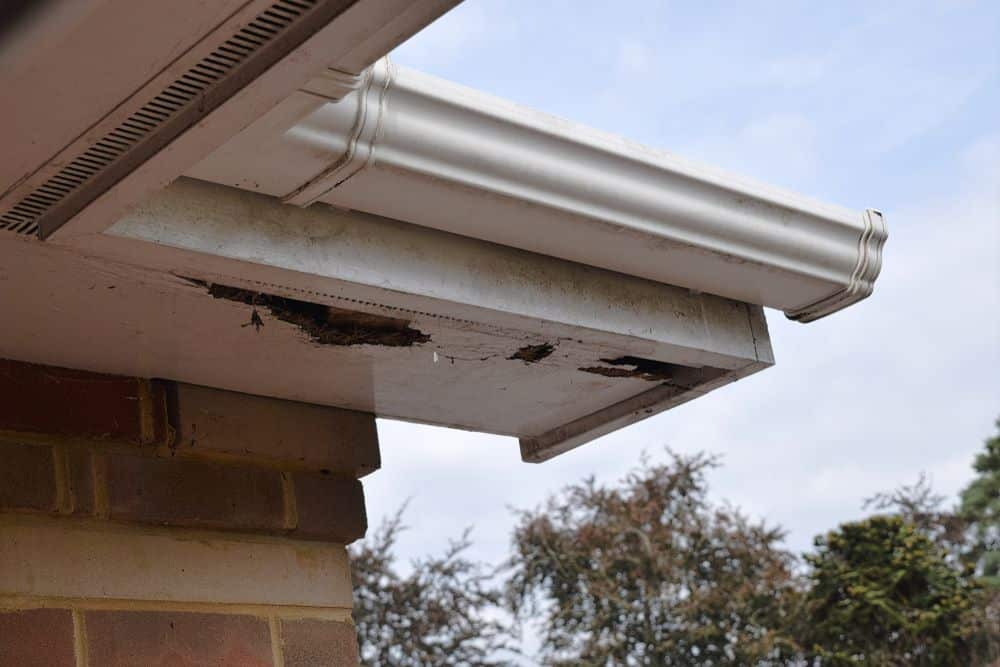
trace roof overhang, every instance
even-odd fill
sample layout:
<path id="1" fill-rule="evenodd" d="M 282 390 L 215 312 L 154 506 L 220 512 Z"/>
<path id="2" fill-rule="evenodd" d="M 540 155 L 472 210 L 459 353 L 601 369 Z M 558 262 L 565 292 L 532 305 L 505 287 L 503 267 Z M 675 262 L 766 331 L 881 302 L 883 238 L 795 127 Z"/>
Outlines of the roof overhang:
<path id="1" fill-rule="evenodd" d="M 305 209 L 283 205 L 274 198 L 183 178 L 132 210 L 106 233 L 77 239 L 73 249 L 16 235 L 0 235 L 0 302 L 5 303 L 5 326 L 0 329 L 0 349 L 10 358 L 119 374 L 165 378 L 243 392 L 361 410 L 382 416 L 519 437 L 524 460 L 538 462 L 770 366 L 773 359 L 761 307 L 385 218 L 318 205 Z"/>
<path id="2" fill-rule="evenodd" d="M 0 74 L 0 84 L 21 85 L 23 104 L 6 108 L 10 155 L 0 171 L 0 299 L 6 305 L 0 350 L 13 359 L 135 376 L 164 378 L 256 394 L 355 409 L 395 418 L 516 436 L 526 461 L 539 461 L 766 368 L 774 362 L 762 306 L 778 307 L 800 322 L 822 317 L 869 295 L 878 272 L 886 227 L 877 211 L 851 212 L 700 166 L 376 59 L 450 6 L 456 0 L 233 0 L 167 3 L 88 0 L 85 11 L 38 15 L 53 41 L 19 40 L 17 66 Z M 158 15 L 164 30 L 129 42 L 103 78 L 91 74 L 108 57 L 102 42 Z M 260 42 L 215 79 L 205 74 L 233 44 L 252 37 Z M 268 38 L 255 21 L 295 15 Z M 82 93 L 72 114 L 62 108 Z"/>

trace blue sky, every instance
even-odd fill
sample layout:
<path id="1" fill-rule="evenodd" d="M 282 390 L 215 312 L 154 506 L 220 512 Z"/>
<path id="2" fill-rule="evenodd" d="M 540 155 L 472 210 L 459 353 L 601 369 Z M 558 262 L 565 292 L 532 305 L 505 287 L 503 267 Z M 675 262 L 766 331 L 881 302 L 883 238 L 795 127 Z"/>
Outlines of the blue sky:
<path id="1" fill-rule="evenodd" d="M 788 545 L 797 552 L 808 548 L 815 535 L 861 515 L 862 499 L 929 473 L 939 491 L 952 495 L 970 479 L 972 458 L 1000 414 L 1000 2 L 621 2 L 468 0 L 393 53 L 396 62 L 653 146 L 852 208 L 874 207 L 885 211 L 890 231 L 883 272 L 871 299 L 820 322 L 800 326 L 769 310 L 768 318 L 778 363 L 774 368 L 538 466 L 522 464 L 515 440 L 381 420 L 383 469 L 365 480 L 371 524 L 410 498 L 401 552 L 404 559 L 439 550 L 466 526 L 473 526 L 474 556 L 495 562 L 506 554 L 512 520 L 508 507 L 535 507 L 549 494 L 590 474 L 612 482 L 636 464 L 643 449 L 658 455 L 664 445 L 686 452 L 705 450 L 723 455 L 724 467 L 711 476 L 712 494 L 789 529 Z"/>

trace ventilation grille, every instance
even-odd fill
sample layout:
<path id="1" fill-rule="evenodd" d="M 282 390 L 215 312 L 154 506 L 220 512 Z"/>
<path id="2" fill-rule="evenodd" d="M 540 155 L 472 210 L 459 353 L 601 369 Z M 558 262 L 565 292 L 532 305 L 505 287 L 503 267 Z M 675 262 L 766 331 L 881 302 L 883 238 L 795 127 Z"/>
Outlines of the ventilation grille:
<path id="1" fill-rule="evenodd" d="M 278 0 L 144 105 L 7 211 L 0 215 L 0 229 L 27 235 L 39 233 L 39 219 L 96 178 L 176 117 L 181 112 L 201 103 L 209 90 L 228 77 L 254 54 L 286 32 L 288 28 L 304 17 L 317 4 L 317 0 Z"/>

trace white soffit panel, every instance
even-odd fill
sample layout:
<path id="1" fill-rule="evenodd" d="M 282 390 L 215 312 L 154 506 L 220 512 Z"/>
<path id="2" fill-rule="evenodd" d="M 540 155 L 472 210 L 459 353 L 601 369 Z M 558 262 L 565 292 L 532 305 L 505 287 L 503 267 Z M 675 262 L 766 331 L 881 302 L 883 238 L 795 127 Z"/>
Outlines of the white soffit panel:
<path id="1" fill-rule="evenodd" d="M 322 92 L 322 82 L 315 81 L 186 173 L 190 176 L 268 194 L 302 207 L 318 201 L 384 216 L 779 309 L 796 321 L 812 321 L 869 296 L 879 271 L 886 230 L 882 215 L 874 209 L 855 213 L 715 170 L 383 61 L 368 71 L 362 88 L 337 102 Z"/>
<path id="2" fill-rule="evenodd" d="M 0 38 L 0 87 L 10 96 L 0 111 L 0 136 L 5 152 L 0 164 L 0 204 L 6 204 L 18 186 L 122 103 L 247 4 L 246 0 L 221 0 L 211 3 L 194 0 L 153 1 L 145 0 L 40 0 Z M 154 25 L 156 30 L 139 28 Z"/>
<path id="3" fill-rule="evenodd" d="M 0 85 L 18 92 L 19 103 L 0 110 L 0 138 L 10 158 L 0 170 L 0 229 L 62 240 L 104 230 L 131 204 L 166 184 L 327 67 L 337 68 L 341 96 L 358 84 L 364 68 L 456 4 L 459 0 L 175 0 L 78 0 L 83 9 L 73 12 L 37 12 L 29 34 L 49 34 L 52 40 L 0 42 L 0 61 L 14 64 L 0 72 Z"/>

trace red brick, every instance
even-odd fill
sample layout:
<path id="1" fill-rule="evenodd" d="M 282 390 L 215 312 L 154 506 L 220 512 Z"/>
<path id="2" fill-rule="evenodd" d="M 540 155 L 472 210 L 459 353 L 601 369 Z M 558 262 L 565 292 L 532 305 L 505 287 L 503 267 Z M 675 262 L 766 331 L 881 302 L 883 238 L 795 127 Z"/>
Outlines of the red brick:
<path id="1" fill-rule="evenodd" d="M 280 475 L 277 471 L 245 466 L 167 458 L 158 458 L 116 454 L 108 456 L 108 491 L 110 519 L 170 525 L 271 532 L 278 532 L 284 529 L 284 503 Z"/>
<path id="2" fill-rule="evenodd" d="M 320 540 L 347 544 L 364 536 L 367 526 L 362 485 L 359 480 L 338 478 L 317 474 L 298 473 L 293 476 L 295 492 L 298 523 L 293 535 L 298 538 Z"/>
<path id="3" fill-rule="evenodd" d="M 70 611 L 61 609 L 37 609 L 20 611 L 0 611 L 0 667 L 75 667 L 76 662 L 74 652 L 73 623 Z"/>
<path id="4" fill-rule="evenodd" d="M 379 468 L 380 464 L 377 430 L 373 414 L 172 382 L 167 392 L 171 422 L 176 429 L 175 446 L 187 455 L 203 453 L 220 453 L 298 469 L 325 470 L 344 476 L 360 477 Z"/>
<path id="5" fill-rule="evenodd" d="M 9 509 L 52 511 L 56 509 L 56 490 L 52 446 L 30 445 L 0 442 L 0 508 Z"/>
<path id="6" fill-rule="evenodd" d="M 0 359 L 0 430 L 24 433 L 53 435 L 82 439 L 110 440 L 140 443 L 145 441 L 166 442 L 166 402 L 163 388 L 158 382 L 149 384 L 151 401 L 141 402 L 141 381 L 133 378 L 94 373 Z M 142 432 L 142 405 L 148 408 L 153 430 L 149 435 Z"/>
<path id="7" fill-rule="evenodd" d="M 310 620 L 281 621 L 282 648 L 285 667 L 312 667 L 320 665 L 327 667 L 356 667 L 359 663 L 359 658 L 356 631 L 351 623 L 308 619 Z"/>
<path id="8" fill-rule="evenodd" d="M 124 611 L 92 611 L 86 613 L 86 624 L 89 664 L 95 667 L 261 667 L 273 665 L 269 629 L 266 621 L 251 616 L 176 612 Z"/>

